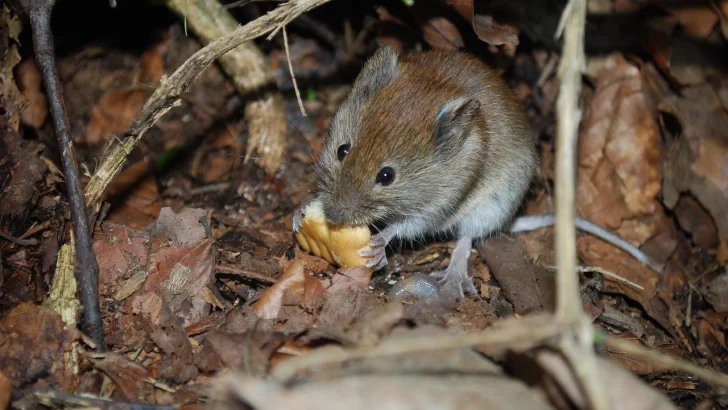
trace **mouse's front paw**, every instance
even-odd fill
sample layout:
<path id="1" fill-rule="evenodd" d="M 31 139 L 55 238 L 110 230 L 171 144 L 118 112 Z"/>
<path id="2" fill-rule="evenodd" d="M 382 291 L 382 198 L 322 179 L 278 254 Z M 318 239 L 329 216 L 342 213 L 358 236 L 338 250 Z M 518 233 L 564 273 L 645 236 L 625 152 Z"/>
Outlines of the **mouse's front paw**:
<path id="1" fill-rule="evenodd" d="M 444 271 L 436 272 L 431 275 L 437 279 L 441 286 L 440 293 L 446 293 L 454 297 L 464 297 L 466 293 L 477 294 L 477 290 L 468 274 L 467 269 L 454 269 L 450 266 Z"/>
<path id="2" fill-rule="evenodd" d="M 380 233 L 372 236 L 369 244 L 371 249 L 362 251 L 358 255 L 369 258 L 365 265 L 370 268 L 374 267 L 375 270 L 379 270 L 387 264 L 386 247 L 392 237 L 384 233 Z"/>
<path id="3" fill-rule="evenodd" d="M 294 211 L 293 220 L 292 225 L 293 223 L 293 232 L 298 233 L 302 223 L 303 218 L 306 216 L 304 211 L 309 204 L 314 200 L 310 199 L 305 201 L 301 202 L 299 207 Z"/>

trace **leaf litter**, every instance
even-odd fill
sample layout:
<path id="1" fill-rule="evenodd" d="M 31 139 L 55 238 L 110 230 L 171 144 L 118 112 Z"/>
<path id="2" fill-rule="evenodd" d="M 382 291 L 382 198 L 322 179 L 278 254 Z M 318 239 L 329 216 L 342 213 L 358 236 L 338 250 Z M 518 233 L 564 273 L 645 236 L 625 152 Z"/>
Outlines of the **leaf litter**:
<path id="1" fill-rule="evenodd" d="M 218 67 L 204 70 L 181 105 L 153 126 L 108 191 L 109 208 L 94 228 L 94 248 L 100 268 L 99 288 L 109 353 L 93 353 L 81 334 L 50 310 L 31 302 L 42 300 L 52 271 L 54 249 L 67 240 L 67 199 L 52 149 L 31 141 L 54 133 L 47 121 L 47 102 L 30 54 L 25 53 L 14 75 L 22 95 L 3 108 L 27 128 L 22 142 L 13 131 L 2 130 L 0 158 L 0 197 L 14 200 L 0 210 L 0 229 L 12 236 L 37 238 L 41 244 L 28 247 L 0 239 L 2 309 L 0 313 L 0 403 L 44 397 L 41 388 L 103 396 L 118 402 L 140 402 L 196 408 L 458 408 L 537 409 L 586 408 L 573 371 L 547 343 L 559 323 L 542 314 L 554 307 L 553 229 L 488 239 L 469 258 L 480 294 L 447 306 L 411 299 L 391 301 L 386 295 L 394 280 L 444 267 L 453 245 L 442 242 L 394 247 L 386 272 L 336 267 L 297 248 L 291 232 L 292 210 L 315 190 L 313 167 L 333 112 L 345 95 L 357 70 L 344 70 L 338 86 L 312 81 L 298 85 L 315 91 L 315 101 L 307 101 L 309 120 L 302 119 L 292 99 L 286 104 L 289 124 L 288 160 L 275 176 L 241 158 L 249 131 L 240 122 L 242 102 Z M 666 266 L 662 274 L 655 273 L 608 244 L 584 234 L 577 240 L 580 265 L 604 270 L 582 272 L 582 306 L 598 328 L 614 337 L 715 369 L 725 368 L 728 232 L 722 206 L 728 192 L 727 70 L 716 63 L 710 47 L 724 36 L 726 1 L 666 11 L 659 18 L 645 11 L 639 24 L 654 31 L 640 40 L 648 53 L 639 57 L 620 51 L 592 59 L 582 100 L 585 115 L 580 132 L 577 214 L 616 232 Z M 408 9 L 389 4 L 364 12 L 356 29 L 373 33 L 372 42 L 350 42 L 343 28 L 330 26 L 336 44 L 362 60 L 379 43 L 409 51 L 420 37 L 428 46 L 451 47 L 478 41 L 495 56 L 492 63 L 516 89 L 539 131 L 544 169 L 524 207 L 524 213 L 552 212 L 553 109 L 558 80 L 549 70 L 547 54 L 522 38 L 540 41 L 558 15 L 544 7 L 542 22 L 523 29 L 517 24 L 531 17 L 496 3 L 484 11 L 467 2 L 442 2 L 442 7 Z M 81 43 L 58 59 L 69 113 L 82 166 L 93 173 L 108 141 L 123 132 L 161 79 L 201 46 L 193 37 L 183 37 L 181 22 L 162 27 L 146 22 L 142 29 L 159 34 L 154 43 L 127 50 Z M 612 408 L 690 408 L 724 401 L 721 393 L 699 379 L 686 379 L 676 369 L 614 349 L 607 349 L 599 364 Z M 304 78 L 332 74 L 331 54 L 304 32 L 290 35 Z M 606 13 L 633 12 L 622 2 L 605 2 Z M 337 8 L 312 11 L 316 25 Z M 461 342 L 467 336 L 482 336 L 482 342 Z"/>

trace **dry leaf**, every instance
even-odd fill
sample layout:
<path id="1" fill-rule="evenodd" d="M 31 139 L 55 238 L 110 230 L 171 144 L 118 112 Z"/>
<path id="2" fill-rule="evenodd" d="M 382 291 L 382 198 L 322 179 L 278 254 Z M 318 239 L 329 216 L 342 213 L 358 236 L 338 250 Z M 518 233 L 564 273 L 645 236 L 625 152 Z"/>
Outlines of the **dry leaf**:
<path id="1" fill-rule="evenodd" d="M 701 39 L 707 38 L 713 31 L 719 20 L 719 16 L 710 4 L 694 7 L 676 7 L 669 10 L 678 20 L 682 26 L 685 33 L 689 36 Z"/>
<path id="2" fill-rule="evenodd" d="M 379 19 L 372 27 L 376 42 L 379 47 L 390 46 L 396 52 L 401 53 L 410 47 L 413 42 L 415 35 L 412 29 L 398 18 L 390 13 L 385 7 L 380 6 L 375 9 Z"/>
<path id="3" fill-rule="evenodd" d="M 711 215 L 715 221 L 721 241 L 728 241 L 728 214 L 725 210 L 725 205 L 728 201 L 728 174 L 725 170 L 728 163 L 728 116 L 715 92 L 708 84 L 683 89 L 683 97 L 672 96 L 659 105 L 662 110 L 670 113 L 676 117 L 682 127 L 682 135 L 671 149 L 665 173 L 664 202 L 670 208 L 675 207 L 682 192 L 690 192 Z"/>
<path id="4" fill-rule="evenodd" d="M 12 381 L 5 376 L 1 370 L 0 373 L 0 409 L 8 409 L 11 399 L 12 395 L 13 385 Z"/>
<path id="5" fill-rule="evenodd" d="M 715 223 L 707 211 L 692 196 L 682 195 L 679 200 L 674 210 L 676 216 L 682 229 L 690 234 L 694 243 L 706 250 L 716 247 L 719 241 L 717 230 Z"/>
<path id="6" fill-rule="evenodd" d="M 709 282 L 706 287 L 705 296 L 706 300 L 712 305 L 716 312 L 721 313 L 728 313 L 728 271 L 724 270 L 721 274 Z"/>
<path id="7" fill-rule="evenodd" d="M 585 119 L 580 138 L 577 197 L 577 210 L 580 215 L 616 233 L 637 246 L 646 245 L 652 258 L 663 265 L 677 246 L 675 227 L 664 212 L 657 198 L 662 184 L 661 143 L 655 109 L 648 98 L 639 69 L 625 61 L 621 55 L 613 55 L 606 62 L 597 80 L 596 91 L 590 103 L 589 116 Z M 642 304 L 650 314 L 663 324 L 668 320 L 653 306 L 652 301 L 656 293 L 657 275 L 639 262 L 615 247 L 593 237 L 584 235 L 578 239 L 579 255 L 587 265 L 599 266 L 643 287 L 642 291 L 607 278 L 606 284 L 610 290 L 622 293 Z"/>
<path id="8" fill-rule="evenodd" d="M 90 120 L 86 128 L 85 142 L 90 145 L 96 145 L 102 142 L 102 138 L 108 133 L 119 134 L 124 132 L 134 117 L 142 107 L 146 99 L 144 92 L 135 88 L 134 90 L 121 90 L 111 91 L 104 95 L 96 105 L 91 109 Z"/>
<path id="9" fill-rule="evenodd" d="M 284 293 L 288 292 L 302 300 L 305 290 L 305 275 L 303 263 L 299 260 L 294 260 L 280 277 L 277 282 L 265 291 L 253 306 L 253 311 L 260 319 L 273 319 L 277 318 L 283 299 Z"/>
<path id="10" fill-rule="evenodd" d="M 129 280 L 136 272 L 140 272 L 142 276 L 146 276 L 149 251 L 149 244 L 150 236 L 148 232 L 128 227 L 124 225 L 111 222 L 103 222 L 100 229 L 94 230 L 94 251 L 97 256 L 99 268 L 99 286 L 100 294 L 109 297 L 119 293 L 126 285 Z M 122 294 L 125 298 L 129 296 Z"/>
<path id="11" fill-rule="evenodd" d="M 124 169 L 111 183 L 107 191 L 107 201 L 112 204 L 106 219 L 140 229 L 146 227 L 158 217 L 162 204 L 155 173 L 154 163 L 150 161 L 140 161 Z"/>
<path id="12" fill-rule="evenodd" d="M 145 367 L 133 361 L 118 353 L 105 353 L 99 358 L 94 360 L 94 366 L 105 374 L 115 385 L 123 399 L 129 401 L 133 401 L 141 397 L 144 391 L 145 384 L 144 380 L 149 377 L 149 372 Z"/>
<path id="13" fill-rule="evenodd" d="M 73 327 L 66 327 L 59 314 L 49 309 L 30 302 L 25 302 L 18 305 L 0 319 L 0 366 L 5 377 L 9 378 L 19 387 L 35 383 L 40 378 L 59 389 L 72 391 L 80 376 L 74 369 L 74 363 L 65 359 L 72 349 L 72 344 L 80 338 L 80 333 Z"/>
<path id="14" fill-rule="evenodd" d="M 190 168 L 190 173 L 196 178 L 205 183 L 209 183 L 224 180 L 224 178 L 234 170 L 236 165 L 241 159 L 242 151 L 242 147 L 238 140 L 236 135 L 231 134 L 231 130 L 237 131 L 231 126 L 227 126 L 206 139 L 200 148 L 195 150 L 195 155 Z"/>
<path id="15" fill-rule="evenodd" d="M 603 387 L 609 401 L 607 408 L 614 410 L 639 410 L 643 409 L 660 410 L 678 410 L 666 396 L 631 373 L 608 360 L 597 357 L 597 367 L 599 371 L 595 376 L 600 378 L 598 385 Z M 587 404 L 573 370 L 559 353 L 544 349 L 538 353 L 538 360 L 557 380 L 561 387 L 576 404 L 578 408 L 587 408 Z"/>
<path id="16" fill-rule="evenodd" d="M 35 128 L 40 128 L 45 122 L 49 114 L 47 99 L 45 93 L 41 91 L 42 85 L 42 79 L 40 71 L 35 63 L 34 59 L 27 59 L 18 65 L 16 72 L 19 87 L 28 101 L 21 115 L 21 120 L 25 125 Z"/>
<path id="17" fill-rule="evenodd" d="M 473 2 L 473 0 L 445 0 L 451 6 L 473 26 L 473 29 L 479 39 L 490 45 L 497 46 L 507 44 L 513 46 L 519 45 L 518 33 L 518 29 L 512 26 L 504 24 L 500 24 L 494 20 L 492 16 L 480 14 L 476 14 Z"/>

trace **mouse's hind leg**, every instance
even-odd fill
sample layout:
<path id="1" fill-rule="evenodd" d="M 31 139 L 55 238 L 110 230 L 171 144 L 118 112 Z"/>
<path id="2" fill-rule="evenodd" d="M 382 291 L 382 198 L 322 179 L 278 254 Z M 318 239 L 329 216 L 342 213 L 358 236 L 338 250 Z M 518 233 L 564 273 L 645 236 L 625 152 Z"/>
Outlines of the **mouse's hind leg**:
<path id="1" fill-rule="evenodd" d="M 468 236 L 464 236 L 457 240 L 456 245 L 451 255 L 449 264 L 446 270 L 432 274 L 432 276 L 440 278 L 440 282 L 442 286 L 440 292 L 448 294 L 455 297 L 463 297 L 466 291 L 475 295 L 477 291 L 468 273 L 468 263 L 473 241 L 472 237 Z"/>

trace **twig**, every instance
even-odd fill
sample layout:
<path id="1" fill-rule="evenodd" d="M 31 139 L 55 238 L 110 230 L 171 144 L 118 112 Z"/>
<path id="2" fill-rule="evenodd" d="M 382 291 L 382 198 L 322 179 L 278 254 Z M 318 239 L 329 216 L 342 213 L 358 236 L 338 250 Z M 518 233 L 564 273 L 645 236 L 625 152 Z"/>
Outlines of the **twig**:
<path id="1" fill-rule="evenodd" d="M 51 220 L 47 220 L 39 224 L 35 223 L 24 233 L 19 237 L 22 239 L 28 238 L 28 237 L 33 235 L 44 230 L 48 229 L 52 221 Z"/>
<path id="2" fill-rule="evenodd" d="M 71 212 L 74 233 L 76 240 L 76 274 L 83 306 L 84 316 L 83 329 L 94 341 L 100 351 L 105 350 L 104 331 L 100 310 L 98 292 L 98 265 L 94 253 L 88 221 L 88 214 L 77 166 L 75 151 L 71 138 L 55 62 L 53 42 L 50 25 L 51 13 L 55 0 L 22 0 L 21 4 L 30 17 L 34 49 L 38 65 L 42 75 L 48 98 L 49 106 L 58 140 Z"/>
<path id="3" fill-rule="evenodd" d="M 569 324 L 569 331 L 565 332 L 559 340 L 560 351 L 569 362 L 591 408 L 597 410 L 606 410 L 611 407 L 601 381 L 593 345 L 593 329 L 589 320 L 583 312 L 579 292 L 579 283 L 576 271 L 576 247 L 575 204 L 576 152 L 581 114 L 578 104 L 581 87 L 581 75 L 585 68 L 584 43 L 584 29 L 586 17 L 586 0 L 570 0 L 565 9 L 556 36 L 559 37 L 564 31 L 564 46 L 558 70 L 560 81 L 560 90 L 557 102 L 557 132 L 555 176 L 556 180 L 555 189 L 556 218 L 555 239 L 558 246 L 556 255 L 557 275 L 557 286 L 556 317 Z"/>
<path id="4" fill-rule="evenodd" d="M 568 321 L 581 316 L 582 312 L 579 300 L 579 287 L 576 271 L 575 182 L 576 145 L 578 138 L 578 131 L 581 112 L 577 104 L 581 87 L 581 74 L 583 66 L 583 27 L 579 28 L 583 21 L 586 7 L 583 0 L 571 0 L 566 7 L 560 28 L 565 28 L 565 35 L 563 51 L 558 71 L 561 84 L 557 104 L 557 131 L 555 177 L 555 197 L 556 213 L 555 240 L 558 245 L 556 256 L 557 276 L 557 302 L 556 313 Z"/>
<path id="5" fill-rule="evenodd" d="M 618 282 L 621 282 L 637 290 L 644 290 L 644 287 L 638 284 L 620 276 L 603 268 L 594 266 L 577 266 L 576 269 L 579 272 L 595 272 L 607 277 L 611 278 Z M 543 265 L 544 268 L 551 270 L 557 270 L 557 267 L 550 265 Z"/>
<path id="6" fill-rule="evenodd" d="M 615 353 L 621 353 L 640 357 L 651 363 L 661 365 L 667 368 L 688 373 L 693 375 L 710 384 L 717 386 L 728 387 L 728 375 L 682 360 L 678 358 L 663 354 L 630 341 L 609 336 L 605 338 L 605 346 Z"/>
<path id="7" fill-rule="evenodd" d="M 291 358 L 278 364 L 273 368 L 271 375 L 275 378 L 282 381 L 291 381 L 305 369 L 319 369 L 323 366 L 363 359 L 394 356 L 408 353 L 434 351 L 479 346 L 493 352 L 501 352 L 513 350 L 516 345 L 528 349 L 526 345 L 535 346 L 543 344 L 564 331 L 564 325 L 553 316 L 545 314 L 540 314 L 519 318 L 513 317 L 502 320 L 498 325 L 479 332 L 461 335 L 457 334 L 440 334 L 427 337 L 398 338 L 384 342 L 375 347 L 363 347 L 341 350 L 330 350 L 326 349 L 314 350 L 304 355 Z"/>
<path id="8" fill-rule="evenodd" d="M 0 231 L 0 238 L 2 238 L 6 240 L 14 243 L 21 246 L 28 246 L 37 245 L 38 241 L 34 238 L 30 239 L 25 239 L 17 238 L 13 236 L 4 233 L 4 232 Z"/>
<path id="9" fill-rule="evenodd" d="M 214 270 L 218 273 L 230 274 L 245 277 L 262 281 L 268 283 L 275 283 L 276 279 L 267 275 L 262 274 L 252 271 L 244 269 L 241 269 L 223 265 L 216 265 Z"/>
<path id="10" fill-rule="evenodd" d="M 49 407 L 80 408 L 90 408 L 105 409 L 122 408 L 130 410 L 174 410 L 178 407 L 175 406 L 128 402 L 113 401 L 109 399 L 89 394 L 76 394 L 60 391 L 48 389 L 33 391 L 33 396 L 41 403 Z"/>
<path id="11" fill-rule="evenodd" d="M 287 32 L 284 26 L 282 33 L 283 33 L 284 46 L 288 62 L 289 69 L 294 89 L 301 112 L 304 117 L 308 116 L 307 115 L 300 96 L 300 92 L 298 88 L 292 64 L 289 47 Z"/>

